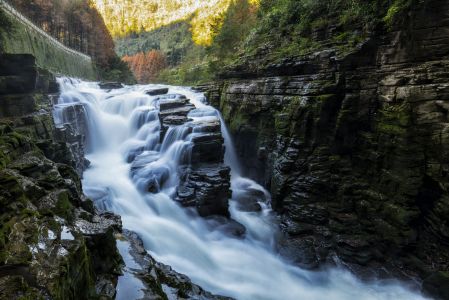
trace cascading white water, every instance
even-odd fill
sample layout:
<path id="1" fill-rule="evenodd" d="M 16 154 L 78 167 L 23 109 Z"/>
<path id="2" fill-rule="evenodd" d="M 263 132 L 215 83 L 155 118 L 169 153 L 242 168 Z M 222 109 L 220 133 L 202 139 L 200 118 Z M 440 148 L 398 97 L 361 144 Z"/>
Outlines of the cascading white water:
<path id="1" fill-rule="evenodd" d="M 162 144 L 159 137 L 160 125 L 157 116 L 157 97 L 148 96 L 143 92 L 160 86 L 129 86 L 117 90 L 107 91 L 99 89 L 98 84 L 63 78 L 59 81 L 62 93 L 58 104 L 55 108 L 55 122 L 64 122 L 62 109 L 70 104 L 83 103 L 88 121 L 88 150 L 87 159 L 92 163 L 84 173 L 83 186 L 86 195 L 97 200 L 97 205 L 103 209 L 108 209 L 122 216 L 124 227 L 138 233 L 143 240 L 148 251 L 158 260 L 173 267 L 176 271 L 188 275 L 193 282 L 214 293 L 241 299 L 280 299 L 284 300 L 343 299 L 425 299 L 421 295 L 407 289 L 397 282 L 378 282 L 363 283 L 346 271 L 338 269 L 317 272 L 307 271 L 290 265 L 274 252 L 276 228 L 272 220 L 268 194 L 261 186 L 250 180 L 241 177 L 236 156 L 224 123 L 222 129 L 227 151 L 226 162 L 232 169 L 232 188 L 234 197 L 249 190 L 258 190 L 263 211 L 256 213 L 239 211 L 235 201 L 230 201 L 231 216 L 246 227 L 247 233 L 243 239 L 234 238 L 216 229 L 211 222 L 199 217 L 190 210 L 180 207 L 171 197 L 178 183 L 176 168 L 188 151 L 195 130 L 190 134 L 181 126 L 169 129 Z M 204 96 L 187 88 L 170 87 L 170 93 L 185 94 L 197 108 L 188 115 L 195 121 L 213 118 L 221 118 L 217 111 L 204 103 Z M 140 185 L 154 179 L 157 184 L 155 193 L 144 192 Z M 142 167 L 137 171 L 131 169 L 130 158 L 137 156 Z M 125 294 L 119 292 L 119 298 L 133 299 L 139 293 Z"/>

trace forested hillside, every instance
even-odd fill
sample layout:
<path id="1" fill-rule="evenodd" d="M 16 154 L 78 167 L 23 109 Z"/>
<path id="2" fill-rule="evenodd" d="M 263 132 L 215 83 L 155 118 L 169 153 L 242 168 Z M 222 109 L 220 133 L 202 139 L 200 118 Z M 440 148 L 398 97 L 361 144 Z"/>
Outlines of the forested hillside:
<path id="1" fill-rule="evenodd" d="M 61 42 L 71 48 L 87 54 L 92 57 L 103 79 L 120 79 L 126 81 L 132 81 L 132 78 L 126 65 L 117 56 L 114 50 L 114 42 L 101 16 L 89 0 L 75 0 L 71 1 L 67 0 L 10 0 L 9 2 L 38 26 L 46 31 Z"/>
<path id="2" fill-rule="evenodd" d="M 162 81 L 178 83 L 196 83 L 210 80 L 218 73 L 231 65 L 252 64 L 257 67 L 284 59 L 310 53 L 324 45 L 332 45 L 342 53 L 346 53 L 364 41 L 371 31 L 382 28 L 387 29 L 395 22 L 404 18 L 399 18 L 411 5 L 420 3 L 422 0 L 375 0 L 371 1 L 355 0 L 325 0 L 321 1 L 299 0 L 260 0 L 222 0 L 200 5 L 200 1 L 153 1 L 151 5 L 147 2 L 139 2 L 131 9 L 131 2 L 105 1 L 96 1 L 109 27 L 117 38 L 117 50 L 120 56 L 157 50 L 166 56 L 168 68 L 160 74 L 155 74 Z M 120 19 L 120 11 L 131 14 Z M 201 6 L 201 16 L 195 11 Z M 257 57 L 264 57 L 262 62 Z M 170 8 L 174 12 L 169 14 Z"/>
<path id="3" fill-rule="evenodd" d="M 102 0 L 95 0 L 96 6 L 102 14 L 109 29 L 114 36 L 125 36 L 129 34 L 143 32 L 148 32 L 181 20 L 189 20 L 192 28 L 193 39 L 199 44 L 208 45 L 211 41 L 211 32 L 213 29 L 214 19 L 220 18 L 227 9 L 232 0 L 212 0 L 208 1 L 194 0 L 166 0 L 136 1 Z"/>

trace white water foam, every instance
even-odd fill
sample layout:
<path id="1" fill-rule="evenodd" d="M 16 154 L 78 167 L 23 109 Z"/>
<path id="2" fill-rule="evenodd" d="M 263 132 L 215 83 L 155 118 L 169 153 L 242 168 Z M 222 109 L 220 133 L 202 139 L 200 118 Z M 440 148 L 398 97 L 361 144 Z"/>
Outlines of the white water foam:
<path id="1" fill-rule="evenodd" d="M 272 219 L 268 193 L 257 183 L 241 177 L 237 157 L 224 123 L 221 128 L 226 144 L 226 163 L 232 167 L 232 186 L 234 198 L 249 189 L 260 191 L 262 195 L 260 203 L 263 208 L 262 212 L 252 213 L 239 211 L 234 200 L 229 201 L 231 216 L 246 227 L 247 233 L 244 239 L 230 237 L 212 226 L 212 222 L 199 217 L 191 210 L 180 207 L 171 197 L 178 183 L 176 169 L 185 152 L 189 149 L 191 134 L 185 134 L 181 128 L 173 128 L 161 145 L 159 141 L 159 123 L 155 117 L 158 108 L 156 98 L 145 94 L 146 90 L 162 87 L 158 85 L 138 85 L 110 91 L 100 90 L 97 84 L 64 78 L 59 78 L 62 95 L 55 109 L 55 122 L 64 122 L 64 107 L 77 103 L 83 103 L 88 121 L 88 151 L 87 158 L 92 163 L 84 174 L 83 184 L 84 192 L 93 199 L 102 199 L 101 206 L 122 216 L 124 227 L 138 233 L 143 240 L 148 251 L 158 260 L 173 267 L 176 271 L 188 275 L 193 282 L 214 293 L 241 299 L 319 300 L 378 299 L 426 299 L 418 293 L 408 289 L 398 282 L 373 281 L 369 283 L 362 282 L 348 272 L 340 269 L 333 269 L 317 272 L 307 271 L 291 265 L 285 261 L 273 250 L 277 228 Z M 198 109 L 189 114 L 196 121 L 206 118 L 222 118 L 215 109 L 205 104 L 204 95 L 183 87 L 169 87 L 169 93 L 185 94 Z M 164 184 L 157 187 L 158 193 L 148 193 L 139 188 L 139 183 L 147 183 L 151 176 L 157 179 L 165 176 Z M 140 158 L 147 164 L 135 174 L 126 158 L 140 148 Z M 129 300 L 134 296 L 122 293 L 120 297 Z"/>

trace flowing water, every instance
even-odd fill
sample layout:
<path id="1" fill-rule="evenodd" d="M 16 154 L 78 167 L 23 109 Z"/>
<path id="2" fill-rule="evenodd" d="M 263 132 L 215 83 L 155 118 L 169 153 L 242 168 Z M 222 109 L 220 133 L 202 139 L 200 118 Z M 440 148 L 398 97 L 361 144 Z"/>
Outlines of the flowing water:
<path id="1" fill-rule="evenodd" d="M 61 97 L 54 110 L 55 122 L 59 125 L 64 123 L 64 110 L 73 105 L 81 103 L 84 107 L 88 129 L 86 157 L 92 164 L 84 173 L 83 186 L 85 194 L 94 200 L 99 208 L 110 210 L 122 216 L 124 227 L 138 233 L 143 240 L 146 248 L 155 259 L 171 266 L 178 272 L 188 275 L 193 282 L 214 293 L 241 299 L 278 299 L 282 300 L 315 299 L 401 299 L 408 300 L 425 298 L 396 282 L 375 281 L 364 284 L 346 271 L 337 268 L 319 272 L 307 271 L 291 265 L 278 255 L 274 249 L 277 228 L 272 218 L 268 193 L 257 183 L 241 177 L 237 157 L 224 123 L 222 123 L 222 133 L 225 139 L 226 149 L 225 161 L 232 169 L 232 182 L 233 198 L 249 190 L 259 191 L 262 212 L 240 212 L 234 200 L 229 201 L 231 216 L 246 227 L 247 232 L 244 238 L 235 238 L 216 228 L 213 221 L 199 217 L 192 210 L 181 207 L 171 199 L 178 183 L 177 168 L 180 162 L 188 159 L 191 140 L 195 133 L 184 130 L 185 125 L 170 128 L 160 143 L 160 124 L 158 120 L 158 105 L 157 97 L 145 95 L 146 90 L 162 87 L 154 85 L 138 85 L 110 91 L 101 90 L 96 83 L 90 83 L 62 77 L 59 81 L 61 88 Z M 182 87 L 170 87 L 169 93 L 178 93 L 186 95 L 196 107 L 189 115 L 195 122 L 210 119 L 222 118 L 216 110 L 205 103 L 204 95 Z M 138 290 L 131 292 L 129 287 L 119 287 L 119 298 L 130 300 L 139 296 Z M 128 162 L 130 157 L 135 157 L 143 167 L 135 171 Z M 150 193 L 141 188 L 150 182 L 154 180 L 156 192 Z"/>

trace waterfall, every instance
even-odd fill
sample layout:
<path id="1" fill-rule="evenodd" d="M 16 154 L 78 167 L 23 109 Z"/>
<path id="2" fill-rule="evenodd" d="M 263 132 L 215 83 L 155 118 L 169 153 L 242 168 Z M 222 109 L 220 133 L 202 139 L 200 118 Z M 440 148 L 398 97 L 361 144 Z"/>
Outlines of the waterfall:
<path id="1" fill-rule="evenodd" d="M 83 188 L 86 195 L 94 200 L 100 209 L 107 209 L 121 215 L 124 227 L 139 234 L 148 252 L 157 260 L 190 277 L 193 282 L 214 293 L 241 299 L 280 299 L 285 300 L 342 299 L 424 299 L 424 297 L 395 281 L 381 281 L 361 282 L 347 271 L 336 268 L 319 271 L 308 271 L 291 265 L 275 252 L 277 229 L 271 210 L 269 193 L 256 183 L 241 176 L 238 160 L 224 122 L 219 113 L 205 102 L 204 95 L 182 87 L 169 87 L 169 94 L 184 94 L 196 108 L 189 113 L 190 121 L 185 124 L 170 127 L 162 137 L 158 118 L 159 100 L 157 96 L 147 96 L 144 91 L 162 87 L 153 85 L 137 85 L 109 91 L 100 89 L 97 84 L 64 78 L 59 78 L 62 94 L 55 108 L 55 122 L 64 122 L 63 109 L 68 106 L 82 103 L 88 122 L 88 147 L 86 157 L 91 163 L 83 176 Z M 177 202 L 173 201 L 173 196 L 180 179 L 177 170 L 180 164 L 191 159 L 192 140 L 197 134 L 195 122 L 220 119 L 226 150 L 225 162 L 232 168 L 231 184 L 233 195 L 230 204 L 231 217 L 246 227 L 246 235 L 241 238 L 234 237 L 214 226 L 214 220 L 202 218 L 191 209 L 181 207 Z M 240 211 L 236 198 L 248 192 L 258 198 L 261 210 L 257 212 Z M 119 293 L 119 298 L 130 300 L 135 296 Z"/>

